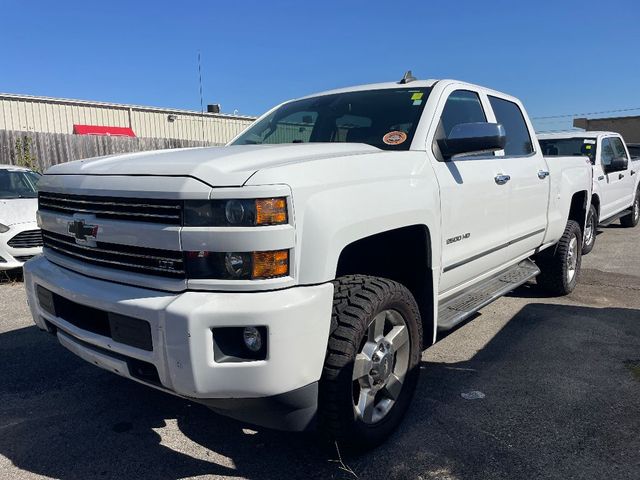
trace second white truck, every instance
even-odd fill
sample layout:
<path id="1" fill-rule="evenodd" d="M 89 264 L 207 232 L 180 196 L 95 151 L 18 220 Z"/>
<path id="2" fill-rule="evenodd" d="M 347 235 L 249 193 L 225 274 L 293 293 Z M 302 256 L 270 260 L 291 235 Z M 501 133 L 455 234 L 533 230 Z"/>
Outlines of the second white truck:
<path id="1" fill-rule="evenodd" d="M 561 156 L 583 156 L 589 158 L 593 169 L 593 179 L 592 198 L 584 234 L 583 254 L 589 253 L 595 245 L 598 226 L 605 226 L 619 219 L 623 227 L 635 227 L 640 219 L 640 158 L 631 157 L 623 139 L 618 133 L 595 131 L 572 131 L 543 134 L 539 134 L 538 138 L 544 155 L 548 157 Z"/>
<path id="2" fill-rule="evenodd" d="M 61 164 L 48 170 L 39 184 L 39 221 L 43 229 L 44 255 L 25 264 L 25 280 L 30 308 L 37 326 L 56 335 L 58 342 L 88 362 L 138 382 L 205 404 L 218 412 L 266 427 L 294 430 L 317 429 L 346 446 L 362 450 L 383 441 L 400 423 L 416 388 L 423 349 L 433 343 L 439 330 L 451 329 L 488 303 L 536 276 L 538 285 L 557 295 L 571 293 L 578 279 L 584 226 L 591 199 L 591 167 L 582 156 L 549 162 L 544 158 L 526 112 L 516 97 L 456 80 L 418 81 L 406 75 L 401 81 L 345 88 L 290 101 L 271 110 L 225 147 L 136 153 Z"/>

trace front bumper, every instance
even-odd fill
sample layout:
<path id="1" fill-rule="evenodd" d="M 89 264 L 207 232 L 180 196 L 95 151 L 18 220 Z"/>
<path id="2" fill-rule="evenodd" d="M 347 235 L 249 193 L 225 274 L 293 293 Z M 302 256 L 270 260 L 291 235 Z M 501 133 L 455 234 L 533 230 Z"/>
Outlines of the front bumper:
<path id="1" fill-rule="evenodd" d="M 160 383 L 150 385 L 172 393 L 199 401 L 235 417 L 276 428 L 298 429 L 313 417 L 315 404 L 309 405 L 310 392 L 316 391 L 314 385 L 320 378 L 324 361 L 329 333 L 333 288 L 331 284 L 291 288 L 277 291 L 245 293 L 200 292 L 191 291 L 177 294 L 123 285 L 87 277 L 55 265 L 44 257 L 38 257 L 25 264 L 25 283 L 30 308 L 36 324 L 43 330 L 51 330 L 51 325 L 55 326 L 59 342 L 84 359 L 120 375 L 139 381 L 131 373 L 126 360 L 133 359 L 152 364 L 157 370 Z M 120 343 L 111 338 L 82 329 L 46 311 L 39 303 L 36 284 L 62 297 L 78 304 L 109 312 L 145 320 L 151 326 L 152 351 Z M 214 359 L 212 328 L 257 326 L 267 326 L 268 351 L 266 360 L 224 363 L 217 363 Z M 296 405 L 305 410 L 302 421 L 297 415 L 294 422 L 280 424 L 272 419 L 261 420 L 254 407 L 263 405 L 271 412 L 278 413 L 274 400 L 279 404 Z M 254 415 L 242 415 L 243 405 L 253 405 Z M 280 412 L 285 418 L 294 418 L 284 412 Z M 233 403 L 228 399 L 244 399 Z"/>
<path id="2" fill-rule="evenodd" d="M 29 222 L 11 225 L 9 231 L 0 234 L 0 271 L 13 269 L 22 267 L 26 260 L 43 252 L 42 247 L 20 248 L 15 248 L 8 245 L 8 241 L 23 231 L 35 230 L 39 228 L 35 222 Z"/>

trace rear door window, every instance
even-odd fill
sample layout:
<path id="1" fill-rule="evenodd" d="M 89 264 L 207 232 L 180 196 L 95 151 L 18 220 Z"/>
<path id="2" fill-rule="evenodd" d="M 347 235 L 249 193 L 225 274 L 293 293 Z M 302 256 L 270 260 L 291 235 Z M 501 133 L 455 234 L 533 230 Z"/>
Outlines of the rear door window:
<path id="1" fill-rule="evenodd" d="M 504 126 L 506 134 L 506 143 L 504 151 L 506 156 L 525 156 L 533 153 L 533 147 L 530 135 L 523 115 L 518 105 L 510 101 L 496 97 L 489 96 L 490 103 L 496 117 L 496 121 Z"/>

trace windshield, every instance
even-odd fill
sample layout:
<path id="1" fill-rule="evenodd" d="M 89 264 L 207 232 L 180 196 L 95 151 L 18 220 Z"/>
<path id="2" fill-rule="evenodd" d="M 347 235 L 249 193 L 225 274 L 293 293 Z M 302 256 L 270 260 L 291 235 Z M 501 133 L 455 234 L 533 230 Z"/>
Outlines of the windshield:
<path id="1" fill-rule="evenodd" d="M 400 88 L 349 92 L 326 95 L 290 102 L 283 105 L 253 125 L 231 144 L 234 145 L 306 143 L 313 142 L 326 143 L 330 142 L 363 143 L 387 150 L 408 150 L 429 93 L 430 88 Z"/>
<path id="2" fill-rule="evenodd" d="M 41 174 L 32 171 L 20 170 L 0 169 L 0 199 L 33 198 L 37 198 L 37 190 L 36 186 Z"/>
<path id="3" fill-rule="evenodd" d="M 544 156 L 585 156 L 589 157 L 592 164 L 595 163 L 597 139 L 593 138 L 578 138 L 546 139 L 539 140 L 539 142 Z"/>

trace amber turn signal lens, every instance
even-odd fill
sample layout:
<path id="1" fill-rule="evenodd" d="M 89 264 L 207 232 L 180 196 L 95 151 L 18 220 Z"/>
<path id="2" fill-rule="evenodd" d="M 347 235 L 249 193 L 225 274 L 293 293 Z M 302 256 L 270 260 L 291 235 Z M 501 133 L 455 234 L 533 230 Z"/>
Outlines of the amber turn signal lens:
<path id="1" fill-rule="evenodd" d="M 266 225 L 283 224 L 287 222 L 287 207 L 285 198 L 268 198 L 264 199 L 256 199 L 256 225 Z"/>
<path id="2" fill-rule="evenodd" d="M 275 251 L 253 252 L 252 257 L 252 279 L 260 279 L 286 276 L 289 272 L 289 250 L 279 250 Z"/>

